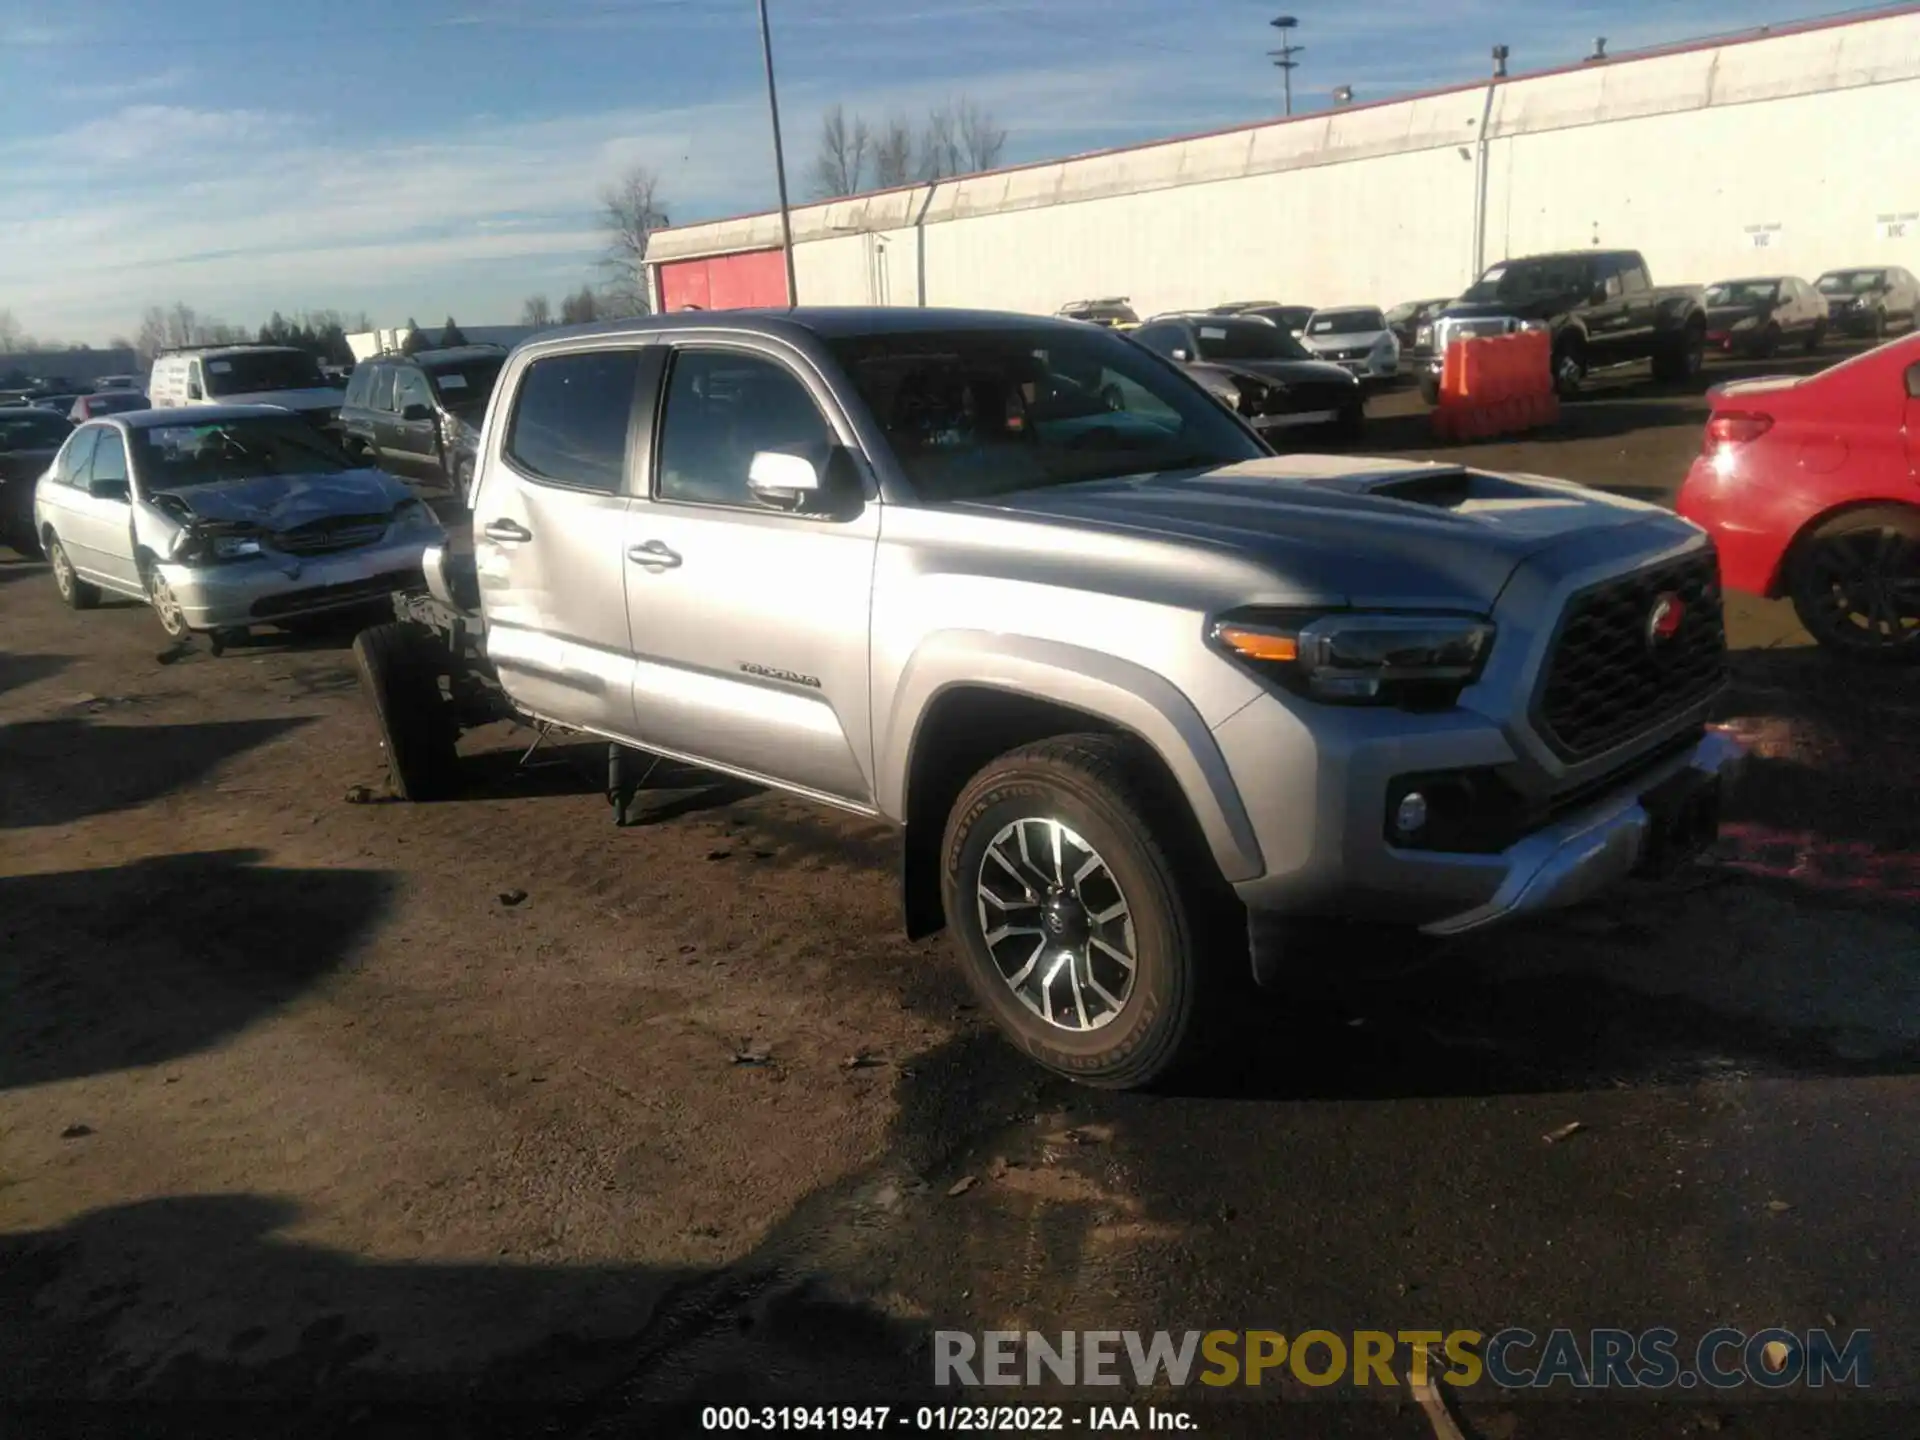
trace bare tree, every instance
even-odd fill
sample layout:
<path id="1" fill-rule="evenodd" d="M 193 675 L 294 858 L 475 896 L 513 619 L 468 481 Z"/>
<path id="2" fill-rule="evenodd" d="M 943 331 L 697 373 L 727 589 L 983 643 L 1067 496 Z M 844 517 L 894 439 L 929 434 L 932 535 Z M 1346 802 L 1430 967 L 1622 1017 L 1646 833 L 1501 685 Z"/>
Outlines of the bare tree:
<path id="1" fill-rule="evenodd" d="M 931 183 L 961 173 L 961 155 L 957 131 L 957 121 L 952 105 L 938 106 L 930 112 L 922 130 L 919 146 L 919 179 Z"/>
<path id="2" fill-rule="evenodd" d="M 908 185 L 914 179 L 913 168 L 914 137 L 909 122 L 896 115 L 887 119 L 871 142 L 875 184 L 882 189 Z"/>
<path id="3" fill-rule="evenodd" d="M 854 194 L 861 190 L 873 137 L 865 119 L 856 115 L 850 123 L 842 106 L 836 104 L 824 113 L 814 161 L 808 170 L 808 182 L 814 198 L 825 199 Z"/>
<path id="4" fill-rule="evenodd" d="M 21 343 L 25 338 L 24 330 L 11 310 L 0 309 L 0 353 L 13 353 L 23 348 Z"/>
<path id="5" fill-rule="evenodd" d="M 645 314 L 648 309 L 648 289 L 645 265 L 650 234 L 668 224 L 658 178 L 647 167 L 635 165 L 602 193 L 602 223 L 607 233 L 607 250 L 599 265 L 608 276 L 607 287 L 632 314 Z"/>
<path id="6" fill-rule="evenodd" d="M 551 327 L 553 323 L 552 308 L 546 295 L 535 295 L 527 298 L 524 302 L 521 317 L 521 325 L 536 329 L 543 329 Z"/>
<path id="7" fill-rule="evenodd" d="M 998 166 L 1007 138 L 1007 130 L 995 122 L 991 114 L 969 98 L 962 97 L 957 108 L 955 126 L 958 153 L 967 173 L 978 173 Z"/>
<path id="8" fill-rule="evenodd" d="M 589 323 L 599 318 L 597 298 L 591 286 L 583 284 L 579 291 L 563 297 L 560 314 L 560 322 L 565 325 Z"/>

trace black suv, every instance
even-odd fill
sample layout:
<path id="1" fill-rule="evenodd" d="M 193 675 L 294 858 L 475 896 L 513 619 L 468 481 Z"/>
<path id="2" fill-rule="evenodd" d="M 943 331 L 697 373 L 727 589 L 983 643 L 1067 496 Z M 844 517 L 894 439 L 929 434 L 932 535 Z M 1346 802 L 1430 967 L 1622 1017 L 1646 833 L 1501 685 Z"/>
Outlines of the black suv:
<path id="1" fill-rule="evenodd" d="M 463 498 L 470 478 L 487 402 L 508 352 L 503 346 L 474 345 L 454 348 L 372 356 L 354 368 L 337 421 L 342 438 L 351 453 L 425 489 L 441 489 Z"/>

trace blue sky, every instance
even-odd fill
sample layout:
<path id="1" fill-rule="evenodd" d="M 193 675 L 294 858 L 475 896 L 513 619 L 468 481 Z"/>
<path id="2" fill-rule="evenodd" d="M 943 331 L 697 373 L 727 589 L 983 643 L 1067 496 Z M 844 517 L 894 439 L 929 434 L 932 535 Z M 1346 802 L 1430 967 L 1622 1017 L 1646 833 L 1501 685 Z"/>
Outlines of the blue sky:
<path id="1" fill-rule="evenodd" d="M 529 293 L 559 294 L 594 276 L 596 193 L 630 163 L 652 166 L 676 222 L 771 207 L 775 195 L 754 0 L 130 0 L 61 5 L 0 0 L 0 302 L 30 334 L 99 343 L 134 330 L 144 306 L 183 300 L 208 316 L 255 325 L 273 308 L 367 310 L 377 322 L 512 323 Z M 1343 83 L 1362 100 L 1480 77 L 1495 40 L 1510 45 L 1515 72 L 1577 61 L 1601 34 L 1612 52 L 1834 11 L 1815 0 L 1340 0 L 770 0 L 795 199 L 823 107 L 838 100 L 879 119 L 966 94 L 992 111 L 1009 132 L 1008 163 L 1257 120 L 1279 112 L 1279 76 L 1265 60 L 1282 9 L 1300 18 L 1295 110 L 1317 108 Z"/>

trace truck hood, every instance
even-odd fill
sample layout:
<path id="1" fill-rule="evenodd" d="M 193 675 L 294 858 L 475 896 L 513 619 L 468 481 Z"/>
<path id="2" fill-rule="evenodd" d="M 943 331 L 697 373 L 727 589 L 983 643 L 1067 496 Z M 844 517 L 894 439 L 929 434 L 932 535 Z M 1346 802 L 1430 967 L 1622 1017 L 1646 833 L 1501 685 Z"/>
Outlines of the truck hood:
<path id="1" fill-rule="evenodd" d="M 1579 296 L 1564 296 L 1511 301 L 1457 302 L 1449 306 L 1436 318 L 1455 319 L 1486 319 L 1507 317 L 1544 320 L 1566 313 L 1578 305 Z"/>
<path id="2" fill-rule="evenodd" d="M 150 502 L 174 519 L 254 526 L 274 533 L 332 517 L 389 513 L 413 495 L 407 486 L 378 470 L 362 469 L 344 472 L 256 477 L 191 485 L 150 495 Z"/>
<path id="3" fill-rule="evenodd" d="M 249 392 L 218 396 L 214 403 L 225 405 L 271 405 L 301 412 L 315 410 L 341 408 L 345 392 L 329 387 Z"/>
<path id="4" fill-rule="evenodd" d="M 1271 569 L 1282 592 L 1260 602 L 1490 609 L 1523 560 L 1571 535 L 1671 518 L 1660 508 L 1546 477 L 1505 475 L 1441 464 L 1299 454 L 1260 459 L 1212 469 L 1175 471 L 1014 493 L 957 506 L 1064 527 L 1169 542 L 1234 554 Z"/>

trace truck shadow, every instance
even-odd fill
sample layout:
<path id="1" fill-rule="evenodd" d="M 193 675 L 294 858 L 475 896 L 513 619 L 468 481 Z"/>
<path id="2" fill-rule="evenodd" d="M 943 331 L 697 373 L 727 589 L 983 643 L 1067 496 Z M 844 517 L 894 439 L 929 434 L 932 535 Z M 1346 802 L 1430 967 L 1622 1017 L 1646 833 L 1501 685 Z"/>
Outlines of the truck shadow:
<path id="1" fill-rule="evenodd" d="M 133 726 L 101 725 L 70 717 L 21 722 L 0 728 L 0 830 L 52 827 L 141 805 L 200 781 L 240 753 L 268 743 L 309 722 L 305 716 Z"/>
<path id="2" fill-rule="evenodd" d="M 304 992 L 344 959 L 382 917 L 397 880 L 383 872 L 271 868 L 260 864 L 261 851 L 224 851 L 158 857 L 109 868 L 0 877 L 0 916 L 5 916 L 5 945 L 0 951 L 0 1090 L 42 1084 L 179 1059 L 219 1042 Z"/>

